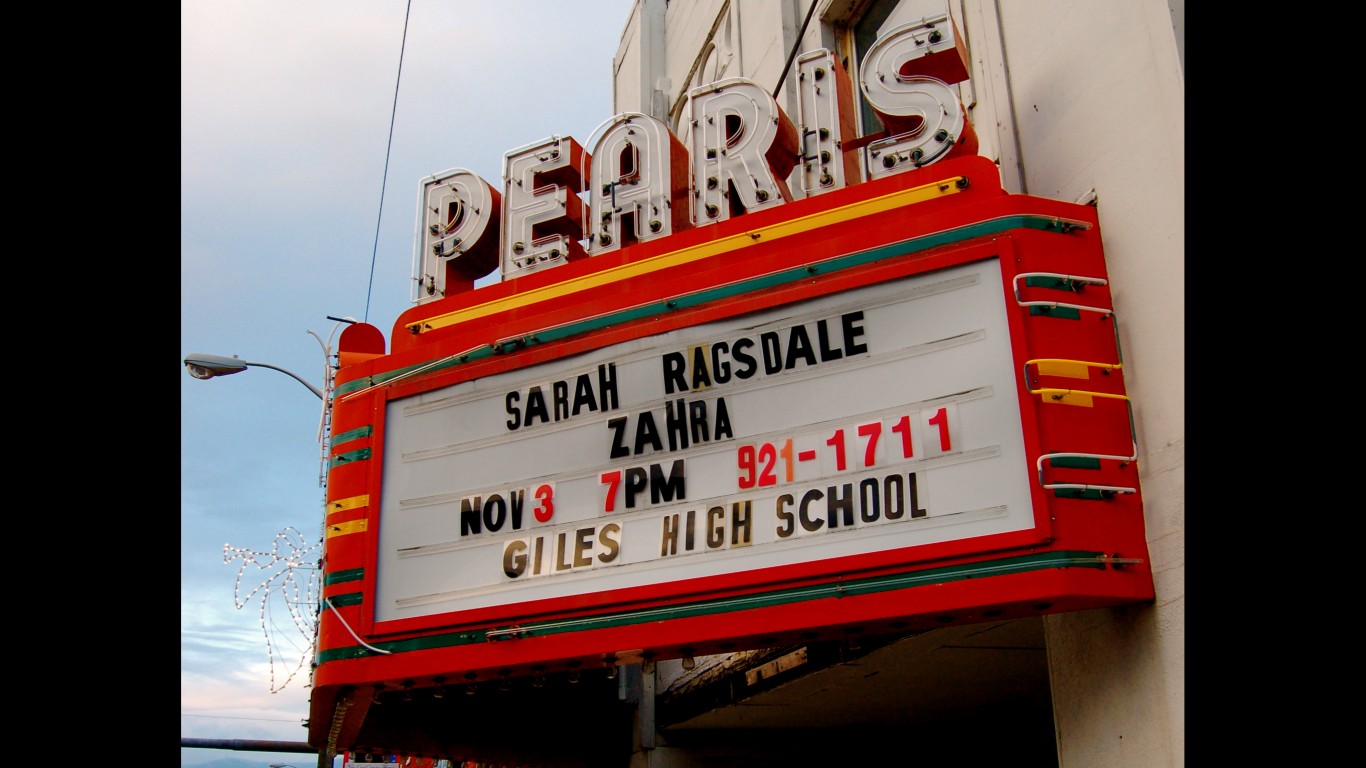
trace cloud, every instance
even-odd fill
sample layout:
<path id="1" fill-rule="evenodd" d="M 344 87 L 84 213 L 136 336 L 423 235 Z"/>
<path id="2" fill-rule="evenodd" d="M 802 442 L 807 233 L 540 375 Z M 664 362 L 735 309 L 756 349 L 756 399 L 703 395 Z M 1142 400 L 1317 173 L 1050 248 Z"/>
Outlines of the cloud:
<path id="1" fill-rule="evenodd" d="M 327 341 L 336 316 L 366 319 L 390 337 L 393 324 L 410 303 L 417 200 L 422 178 L 455 167 L 468 168 L 498 187 L 506 152 L 552 135 L 573 135 L 587 148 L 593 130 L 612 115 L 612 58 L 634 0 L 520 0 L 513 6 L 460 0 L 411 2 L 363 0 L 183 0 L 181 6 L 181 351 L 233 355 L 282 367 L 321 385 L 324 350 L 309 330 Z M 266 620 L 278 645 L 273 668 L 258 603 L 235 608 L 236 567 L 223 562 L 223 544 L 263 549 L 288 525 L 311 535 L 321 528 L 319 401 L 280 372 L 256 369 L 206 381 L 190 379 L 177 358 L 166 363 L 181 379 L 181 634 L 182 736 L 194 738 L 306 740 L 300 721 L 308 716 L 307 664 L 298 678 L 273 694 L 305 649 L 283 604 L 272 604 Z M 183 750 L 199 762 L 227 756 L 208 750 Z M 255 762 L 304 762 L 251 755 Z"/>

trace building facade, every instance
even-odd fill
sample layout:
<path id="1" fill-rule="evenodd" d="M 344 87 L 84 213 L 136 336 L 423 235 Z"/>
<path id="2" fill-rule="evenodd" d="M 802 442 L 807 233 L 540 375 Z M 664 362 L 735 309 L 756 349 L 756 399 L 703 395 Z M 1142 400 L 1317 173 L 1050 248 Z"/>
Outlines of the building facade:
<path id="1" fill-rule="evenodd" d="M 772 768 L 854 761 L 1170 768 L 1184 765 L 1184 97 L 1182 5 L 1177 1 L 1000 3 L 946 0 L 635 0 L 613 62 L 614 118 L 584 144 L 560 135 L 507 153 L 501 190 L 462 168 L 424 181 L 413 307 L 396 321 L 390 340 L 366 323 L 344 330 L 333 391 L 323 591 L 308 740 L 324 754 L 397 754 L 478 766 Z M 1058 480 L 1062 468 L 1094 473 L 1089 480 Z"/>
<path id="2" fill-rule="evenodd" d="M 1011 192 L 1094 205 L 1100 220 L 1133 415 L 1156 600 L 1151 604 L 1060 613 L 980 630 L 978 655 L 955 662 L 983 671 L 960 678 L 944 672 L 948 657 L 975 643 L 958 628 L 902 640 L 852 661 L 846 648 L 805 684 L 787 683 L 792 697 L 711 696 L 711 715 L 666 725 L 632 763 L 639 766 L 801 764 L 758 757 L 767 754 L 843 757 L 879 754 L 862 743 L 887 742 L 899 753 L 923 757 L 1013 755 L 1030 764 L 1143 768 L 1184 765 L 1184 3 L 1180 0 L 1003 3 L 974 0 L 639 0 L 631 11 L 614 64 L 614 112 L 638 111 L 661 119 L 686 143 L 688 89 L 737 76 L 773 89 L 783 111 L 796 116 L 799 85 L 793 55 L 820 49 L 832 50 L 854 80 L 872 42 L 899 25 L 949 14 L 971 62 L 967 79 L 953 83 L 976 133 L 978 153 L 999 165 L 1003 187 Z M 688 672 L 672 661 L 659 664 L 658 700 L 685 702 L 701 691 L 782 656 L 709 658 Z M 857 133 L 863 137 L 882 128 L 856 85 Z M 925 702 L 957 696 L 966 699 L 956 718 L 933 717 Z M 984 659 L 987 645 L 1013 649 L 1002 654 L 1035 657 L 1019 667 Z M 982 688 L 1027 689 L 1014 698 L 970 702 Z M 936 685 L 952 688 L 902 701 L 893 691 Z M 923 714 L 935 729 L 916 728 L 914 713 L 899 721 L 885 710 L 896 707 Z M 831 735 L 810 743 L 781 726 L 802 725 Z M 788 713 L 769 720 L 753 716 L 759 708 Z M 904 679 L 890 690 L 872 681 L 893 676 Z M 859 172 L 869 172 L 866 151 Z"/>

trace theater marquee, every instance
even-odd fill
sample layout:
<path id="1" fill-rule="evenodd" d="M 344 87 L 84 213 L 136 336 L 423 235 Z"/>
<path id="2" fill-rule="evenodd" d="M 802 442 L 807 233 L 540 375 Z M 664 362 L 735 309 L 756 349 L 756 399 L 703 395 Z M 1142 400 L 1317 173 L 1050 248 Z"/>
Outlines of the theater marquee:
<path id="1" fill-rule="evenodd" d="M 356 323 L 342 334 L 332 400 L 323 593 L 309 741 L 335 751 L 397 737 L 400 719 L 367 732 L 368 710 L 384 693 L 566 673 L 611 675 L 619 664 L 1134 603 L 1153 599 L 1132 419 L 1096 208 L 1004 192 L 994 163 L 971 152 L 970 130 L 955 118 L 925 136 L 915 130 L 855 145 L 842 116 L 850 83 L 833 56 L 818 52 L 798 59 L 803 83 L 830 77 L 798 127 L 805 197 L 786 189 L 782 111 L 750 83 L 724 82 L 691 91 L 694 114 L 712 116 L 731 133 L 696 132 L 687 150 L 658 122 L 638 114 L 614 120 L 591 154 L 568 138 L 508 153 L 504 194 L 464 170 L 424 180 L 419 295 L 386 341 L 378 328 Z M 960 79 L 966 71 L 951 29 L 927 58 L 915 27 L 892 32 L 877 66 L 899 64 L 896 89 L 866 94 L 892 117 L 952 96 L 943 79 L 915 76 L 914 63 Z M 503 280 L 475 290 L 472 278 L 496 267 Z"/>
<path id="2" fill-rule="evenodd" d="M 678 582 L 727 575 L 736 582 L 764 582 L 767 569 L 798 565 L 841 573 L 840 559 L 1035 527 L 1006 316 L 1000 267 L 990 260 L 829 295 L 777 309 L 689 327 L 386 402 L 384 423 L 386 460 L 380 495 L 375 619 L 379 622 L 603 594 L 627 588 L 676 591 Z"/>
<path id="3" fill-rule="evenodd" d="M 524 673 L 531 665 L 676 656 L 850 623 L 879 627 L 938 616 L 1010 616 L 1151 599 L 1134 439 L 1094 208 L 1002 193 L 990 161 L 970 156 L 662 240 L 512 280 L 410 310 L 395 324 L 394 349 L 385 355 L 367 325 L 347 329 L 335 393 L 320 681 L 360 663 L 347 676 Z"/>

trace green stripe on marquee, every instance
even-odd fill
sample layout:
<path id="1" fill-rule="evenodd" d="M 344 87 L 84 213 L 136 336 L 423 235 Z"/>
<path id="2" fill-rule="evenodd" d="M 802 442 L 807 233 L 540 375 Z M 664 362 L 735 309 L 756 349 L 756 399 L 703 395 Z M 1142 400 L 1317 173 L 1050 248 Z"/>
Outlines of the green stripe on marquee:
<path id="1" fill-rule="evenodd" d="M 1100 459 L 1092 457 L 1078 456 L 1055 456 L 1049 459 L 1050 463 L 1055 467 L 1060 468 L 1069 468 L 1095 470 L 1099 470 L 1101 467 Z"/>
<path id="2" fill-rule="evenodd" d="M 1048 316 L 1062 319 L 1079 320 L 1081 316 L 1079 310 L 1067 307 L 1056 307 L 1050 306 L 1036 305 L 1030 307 L 1030 314 L 1037 316 Z"/>
<path id="3" fill-rule="evenodd" d="M 518 623 L 516 637 L 543 636 L 572 632 L 622 627 L 651 622 L 728 613 L 743 610 L 792 604 L 825 598 L 866 595 L 940 583 L 1069 567 L 1107 568 L 1103 552 L 1061 551 L 959 565 L 901 574 L 773 591 L 755 595 L 704 601 L 680 606 L 664 606 L 630 612 L 535 623 Z M 486 638 L 489 632 L 512 627 L 496 627 L 370 644 L 384 651 L 399 653 L 499 641 Z M 376 655 L 361 645 L 322 650 L 317 656 L 318 663 Z"/>
<path id="4" fill-rule="evenodd" d="M 349 593 L 329 597 L 328 600 L 332 606 L 337 608 L 356 605 L 360 605 L 363 601 L 363 593 L 359 592 Z"/>
<path id="5" fill-rule="evenodd" d="M 645 318 L 809 279 L 813 274 L 827 274 L 974 238 L 1001 233 L 1014 229 L 1029 229 L 1066 234 L 1076 227 L 1055 217 L 1036 215 L 1011 215 L 944 231 L 729 284 L 536 332 L 516 340 L 513 345 L 519 347 L 559 340 Z M 337 385 L 333 394 L 340 395 L 374 386 L 418 372 L 429 373 L 484 359 L 508 351 L 503 346 L 485 345 L 452 359 L 420 363 Z M 1064 315 L 1067 310 L 1053 310 L 1055 316 Z"/>
<path id="6" fill-rule="evenodd" d="M 362 580 L 365 572 L 363 568 L 336 571 L 325 576 L 324 584 L 329 586 L 336 584 Z"/>
<path id="7" fill-rule="evenodd" d="M 370 436 L 373 431 L 372 426 L 367 425 L 338 434 L 332 436 L 331 441 L 333 445 L 336 445 L 356 439 Z"/>
<path id="8" fill-rule="evenodd" d="M 334 468 L 339 465 L 361 460 L 368 460 L 371 456 L 371 449 L 368 447 L 335 455 L 329 462 L 329 469 Z"/>

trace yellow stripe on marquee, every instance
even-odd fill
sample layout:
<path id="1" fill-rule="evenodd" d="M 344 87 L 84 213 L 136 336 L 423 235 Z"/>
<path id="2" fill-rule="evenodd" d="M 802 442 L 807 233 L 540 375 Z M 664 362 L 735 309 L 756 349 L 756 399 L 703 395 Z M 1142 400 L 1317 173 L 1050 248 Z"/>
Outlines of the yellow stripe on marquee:
<path id="1" fill-rule="evenodd" d="M 1053 388 L 1043 388 L 1028 391 L 1032 394 L 1043 396 L 1042 402 L 1047 403 L 1093 407 L 1093 398 L 1119 399 L 1129 401 L 1130 397 L 1123 395 L 1090 391 Z"/>
<path id="2" fill-rule="evenodd" d="M 1089 379 L 1090 366 L 1084 362 L 1065 360 L 1036 360 L 1039 376 L 1052 376 L 1083 379 Z"/>
<path id="3" fill-rule="evenodd" d="M 360 519 L 343 523 L 331 524 L 327 526 L 326 538 L 329 539 L 339 536 L 363 532 L 367 530 L 367 519 Z"/>
<path id="4" fill-rule="evenodd" d="M 408 324 L 407 328 L 415 332 L 429 331 L 508 311 L 661 270 L 691 263 L 758 243 L 789 237 L 865 216 L 962 192 L 957 183 L 965 177 L 955 176 L 935 182 L 753 230 L 722 239 L 668 253 L 482 304 Z"/>
<path id="5" fill-rule="evenodd" d="M 368 494 L 364 494 L 328 502 L 327 509 L 329 513 L 365 507 L 368 506 Z"/>
<path id="6" fill-rule="evenodd" d="M 1044 404 L 1057 404 L 1087 407 L 1094 407 L 1094 402 L 1091 393 L 1071 390 L 1043 390 L 1050 393 L 1050 397 L 1043 399 Z"/>

